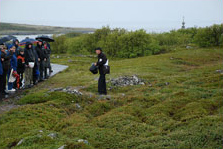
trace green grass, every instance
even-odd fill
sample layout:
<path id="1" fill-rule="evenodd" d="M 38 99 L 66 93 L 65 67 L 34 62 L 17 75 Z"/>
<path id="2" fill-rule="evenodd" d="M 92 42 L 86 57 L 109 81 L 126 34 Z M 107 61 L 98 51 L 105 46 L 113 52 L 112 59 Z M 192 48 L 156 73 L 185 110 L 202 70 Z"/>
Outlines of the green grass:
<path id="1" fill-rule="evenodd" d="M 117 87 L 110 90 L 111 100 L 97 100 L 96 96 L 97 88 L 97 83 L 96 78 L 99 76 L 91 74 L 88 69 L 90 65 L 97 58 L 82 57 L 78 57 L 70 55 L 61 55 L 60 59 L 54 58 L 51 62 L 69 65 L 69 68 L 26 92 L 25 96 L 16 103 L 23 106 L 0 115 L 0 148 L 32 149 L 36 148 L 49 149 L 54 149 L 66 144 L 66 148 L 129 148 L 145 149 L 146 148 L 208 148 L 212 149 L 222 148 L 223 130 L 223 102 L 222 98 L 223 88 L 223 75 L 216 73 L 216 69 L 222 69 L 222 61 L 223 53 L 222 49 L 216 48 L 209 49 L 183 50 L 165 54 L 131 59 L 122 59 L 110 60 L 111 70 L 111 74 L 107 76 L 107 80 L 125 75 L 137 75 L 146 81 L 146 85 L 141 85 L 122 87 Z M 85 86 L 80 91 L 86 94 L 87 96 L 77 96 L 61 92 L 48 92 L 49 88 L 62 87 L 68 87 Z M 80 139 L 85 139 L 90 143 L 86 144 L 76 141 Z M 53 139 L 47 135 L 51 133 L 55 133 L 57 137 Z M 22 139 L 24 140 L 20 146 L 15 145 Z M 74 106 L 77 102 L 82 108 Z M 89 93 L 94 93 L 93 97 L 88 96 Z"/>

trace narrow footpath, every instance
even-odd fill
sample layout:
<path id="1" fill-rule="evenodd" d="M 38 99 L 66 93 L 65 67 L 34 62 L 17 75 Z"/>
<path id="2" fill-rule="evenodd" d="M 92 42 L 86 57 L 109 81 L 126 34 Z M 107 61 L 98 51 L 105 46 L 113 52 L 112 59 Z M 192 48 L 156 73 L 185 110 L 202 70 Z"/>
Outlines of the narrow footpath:
<path id="1" fill-rule="evenodd" d="M 15 105 L 13 101 L 10 101 L 10 98 L 16 98 L 16 97 L 18 93 L 16 93 L 12 94 L 10 96 L 10 93 L 8 98 L 7 98 L 9 102 L 0 102 L 0 114 L 4 113 L 5 112 L 10 111 L 10 110 L 18 107 L 21 105 Z M 67 68 L 69 67 L 65 65 L 55 64 L 51 64 L 53 72 L 51 73 L 50 77 L 52 77 L 58 73 L 63 71 Z"/>

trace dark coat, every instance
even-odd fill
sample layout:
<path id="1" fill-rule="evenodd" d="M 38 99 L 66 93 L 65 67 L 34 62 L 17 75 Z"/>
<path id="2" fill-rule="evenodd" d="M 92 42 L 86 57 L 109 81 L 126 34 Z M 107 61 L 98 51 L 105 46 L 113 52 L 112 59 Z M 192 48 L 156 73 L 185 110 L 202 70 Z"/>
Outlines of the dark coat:
<path id="1" fill-rule="evenodd" d="M 1 60 L 0 61 L 0 75 L 3 75 L 3 68 Z M 0 54 L 1 56 L 1 52 L 0 50 Z M 1 81 L 1 83 L 2 83 L 2 82 Z"/>
<path id="2" fill-rule="evenodd" d="M 17 72 L 20 73 L 24 73 L 25 69 L 25 56 L 20 54 L 17 56 Z"/>
<path id="3" fill-rule="evenodd" d="M 43 46 L 46 52 L 47 59 L 48 58 L 49 58 L 51 53 L 51 49 L 47 46 L 45 46 L 47 47 Z"/>
<path id="4" fill-rule="evenodd" d="M 45 60 L 43 59 L 47 58 L 46 50 L 42 48 L 42 46 L 37 45 L 35 48 L 35 49 L 37 53 L 39 59 L 40 57 L 40 60 Z"/>
<path id="5" fill-rule="evenodd" d="M 8 51 L 9 52 L 3 53 L 5 52 L 1 52 L 1 58 L 5 59 L 4 60 L 2 63 L 3 67 L 3 69 L 5 72 L 9 72 L 7 71 L 9 70 L 11 65 L 10 66 L 10 61 L 12 57 L 13 53 Z"/>
<path id="6" fill-rule="evenodd" d="M 31 62 L 35 62 L 36 60 L 36 55 L 37 55 L 34 49 L 33 50 L 33 45 L 31 48 L 27 47 L 31 44 L 32 45 L 31 43 L 27 42 L 26 45 L 24 52 L 25 60 L 26 65 L 28 65 L 30 61 Z"/>
<path id="7" fill-rule="evenodd" d="M 98 56 L 97 66 L 99 67 L 99 72 L 100 74 L 104 74 L 103 69 L 104 65 L 107 61 L 106 55 L 105 54 L 101 52 Z"/>

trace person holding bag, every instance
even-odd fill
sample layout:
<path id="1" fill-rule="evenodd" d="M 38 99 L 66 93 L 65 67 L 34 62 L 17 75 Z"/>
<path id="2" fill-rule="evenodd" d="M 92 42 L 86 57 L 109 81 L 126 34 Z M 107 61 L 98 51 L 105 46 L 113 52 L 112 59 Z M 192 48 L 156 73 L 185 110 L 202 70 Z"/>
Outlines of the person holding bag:
<path id="1" fill-rule="evenodd" d="M 95 49 L 96 54 L 98 55 L 98 59 L 97 63 L 93 64 L 96 66 L 98 66 L 100 77 L 99 75 L 98 86 L 98 91 L 99 95 L 107 95 L 106 84 L 106 79 L 105 77 L 106 73 L 104 71 L 104 65 L 106 64 L 107 60 L 106 55 L 103 53 L 101 48 L 99 47 Z"/>
<path id="2" fill-rule="evenodd" d="M 13 83 L 15 82 L 14 78 L 11 82 L 10 76 L 17 77 L 18 77 L 17 70 L 17 58 L 15 53 L 16 47 L 12 45 L 10 45 L 9 48 L 10 50 L 13 54 L 10 61 L 11 67 L 9 72 L 8 73 L 8 92 L 13 92 L 17 91 L 13 88 Z"/>

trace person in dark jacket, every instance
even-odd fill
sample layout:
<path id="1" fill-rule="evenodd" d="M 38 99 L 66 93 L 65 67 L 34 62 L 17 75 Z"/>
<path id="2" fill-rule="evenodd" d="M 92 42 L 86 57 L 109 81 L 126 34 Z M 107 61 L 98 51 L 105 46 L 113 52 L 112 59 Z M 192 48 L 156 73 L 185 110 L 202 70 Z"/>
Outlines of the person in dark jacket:
<path id="1" fill-rule="evenodd" d="M 10 69 L 8 73 L 8 80 L 9 80 L 10 75 L 12 68 L 13 70 L 13 74 L 16 78 L 17 74 L 17 58 L 15 53 L 16 47 L 14 45 L 10 45 L 9 48 L 11 52 L 12 50 L 13 54 L 10 60 L 11 67 L 10 68 Z M 15 82 L 10 82 L 8 81 L 8 92 L 14 92 L 17 90 L 13 89 L 13 83 Z"/>
<path id="2" fill-rule="evenodd" d="M 36 51 L 38 56 L 38 61 L 39 65 L 38 63 L 40 74 L 40 76 L 39 81 L 43 81 L 44 77 L 43 76 L 43 71 L 45 75 L 45 79 L 47 77 L 47 73 L 45 69 L 46 57 L 47 57 L 46 52 L 45 48 L 44 50 L 42 43 L 43 45 L 43 41 L 40 39 L 39 39 L 36 47 L 35 48 Z"/>
<path id="3" fill-rule="evenodd" d="M 51 48 L 50 44 L 47 42 L 46 43 L 49 50 L 49 57 L 48 55 L 49 59 L 48 57 L 49 65 L 49 70 L 51 74 L 53 72 L 50 60 Z"/>
<path id="4" fill-rule="evenodd" d="M 97 56 L 98 54 L 98 60 L 96 64 L 95 62 L 95 66 L 98 66 L 100 75 L 98 82 L 98 93 L 101 95 L 105 95 L 107 94 L 106 85 L 106 81 L 105 74 L 103 70 L 104 65 L 107 61 L 106 55 L 103 52 L 102 54 L 102 50 L 100 47 L 95 49 Z"/>
<path id="5" fill-rule="evenodd" d="M 0 60 L 0 101 L 2 99 L 3 87 L 3 70 L 2 61 L 4 61 L 4 60 L 2 57 Z M 1 52 L 0 50 L 0 54 L 1 56 Z"/>
<path id="6" fill-rule="evenodd" d="M 24 49 L 20 49 L 19 54 L 17 57 L 17 72 L 19 76 L 19 86 L 22 87 L 23 86 L 22 83 L 23 79 L 23 75 L 25 71 L 25 62 Z"/>
<path id="7" fill-rule="evenodd" d="M 3 81 L 2 79 L 3 86 L 3 90 L 2 94 L 4 95 L 9 93 L 6 92 L 6 78 L 11 66 L 10 63 L 11 58 L 13 54 L 13 52 L 9 50 L 8 51 L 6 46 L 3 46 L 1 50 L 1 58 L 3 61 L 2 60 L 3 72 Z"/>
<path id="8" fill-rule="evenodd" d="M 21 47 L 19 47 L 19 40 L 18 39 L 14 39 L 13 42 L 13 44 L 16 48 L 16 50 L 15 53 L 17 57 L 19 54 L 20 49 L 21 51 Z"/>
<path id="9" fill-rule="evenodd" d="M 44 40 L 43 45 L 44 43 L 43 47 L 46 53 L 46 57 L 45 68 L 45 77 L 46 75 L 45 79 L 48 79 L 49 75 L 48 75 L 47 70 L 49 67 L 49 73 L 50 75 L 51 71 L 50 68 L 51 70 L 50 57 L 51 51 L 47 45 L 47 41 L 46 43 Z"/>
<path id="10" fill-rule="evenodd" d="M 26 88 L 30 88 L 33 84 L 33 69 L 35 67 L 30 64 L 32 63 L 34 66 L 34 64 L 36 60 L 35 49 L 34 51 L 33 46 L 31 42 L 27 42 L 24 50 L 25 62 L 26 69 L 25 70 L 25 86 Z"/>

